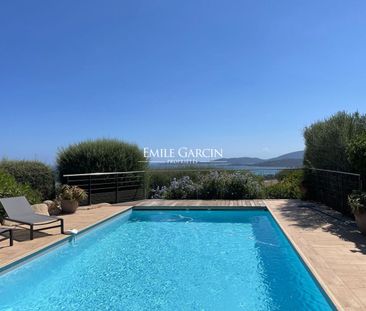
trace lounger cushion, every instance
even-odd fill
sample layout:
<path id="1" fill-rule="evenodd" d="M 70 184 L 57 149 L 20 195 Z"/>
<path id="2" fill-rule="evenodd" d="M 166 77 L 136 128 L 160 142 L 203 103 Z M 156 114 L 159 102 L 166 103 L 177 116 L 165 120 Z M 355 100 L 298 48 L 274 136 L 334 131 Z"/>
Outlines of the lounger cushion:
<path id="1" fill-rule="evenodd" d="M 58 218 L 42 215 L 34 214 L 32 215 L 27 215 L 26 217 L 18 218 L 11 218 L 11 220 L 27 223 L 38 223 L 45 223 L 54 221 L 58 220 Z"/>

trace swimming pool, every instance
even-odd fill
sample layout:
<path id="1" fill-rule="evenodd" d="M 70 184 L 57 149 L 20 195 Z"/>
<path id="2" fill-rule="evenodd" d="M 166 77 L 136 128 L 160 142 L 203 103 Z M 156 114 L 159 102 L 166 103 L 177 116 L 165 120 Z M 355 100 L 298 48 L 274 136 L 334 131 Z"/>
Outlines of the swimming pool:
<path id="1" fill-rule="evenodd" d="M 261 210 L 243 211 L 187 211 L 183 210 L 165 211 L 129 211 L 79 237 L 72 243 L 67 243 L 0 276 L 0 310 L 173 310 L 333 310 L 331 304 L 296 253 L 268 211 Z"/>

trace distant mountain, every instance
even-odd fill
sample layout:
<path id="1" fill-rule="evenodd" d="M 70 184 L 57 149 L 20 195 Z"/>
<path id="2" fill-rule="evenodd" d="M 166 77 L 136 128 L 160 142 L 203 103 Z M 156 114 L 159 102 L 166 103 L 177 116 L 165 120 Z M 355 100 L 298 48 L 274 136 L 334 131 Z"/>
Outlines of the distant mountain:
<path id="1" fill-rule="evenodd" d="M 299 167 L 303 165 L 303 161 L 304 151 L 296 151 L 279 156 L 274 158 L 268 159 L 253 158 L 249 157 L 229 158 L 224 158 L 215 161 L 226 161 L 225 165 L 237 165 L 250 166 L 273 167 Z"/>
<path id="2" fill-rule="evenodd" d="M 282 155 L 275 158 L 273 158 L 266 161 L 272 160 L 276 160 L 289 159 L 299 159 L 303 160 L 304 155 L 304 151 L 295 151 L 297 152 L 293 152 Z"/>
<path id="3" fill-rule="evenodd" d="M 256 166 L 277 167 L 299 167 L 303 165 L 303 163 L 304 151 L 298 151 L 289 153 L 270 159 L 269 159 L 256 164 Z"/>

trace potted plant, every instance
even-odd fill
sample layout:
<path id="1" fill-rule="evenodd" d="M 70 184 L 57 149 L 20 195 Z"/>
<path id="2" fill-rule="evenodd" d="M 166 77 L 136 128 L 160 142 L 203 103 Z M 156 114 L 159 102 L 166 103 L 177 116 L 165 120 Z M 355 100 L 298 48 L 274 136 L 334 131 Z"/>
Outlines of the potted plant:
<path id="1" fill-rule="evenodd" d="M 79 205 L 79 202 L 86 199 L 87 195 L 85 191 L 77 186 L 63 185 L 61 188 L 59 196 L 59 200 L 61 201 L 61 208 L 64 213 L 75 213 L 75 212 Z"/>
<path id="2" fill-rule="evenodd" d="M 366 192 L 356 191 L 355 191 L 348 197 L 348 201 L 356 220 L 356 222 L 360 230 L 363 234 L 366 234 Z"/>

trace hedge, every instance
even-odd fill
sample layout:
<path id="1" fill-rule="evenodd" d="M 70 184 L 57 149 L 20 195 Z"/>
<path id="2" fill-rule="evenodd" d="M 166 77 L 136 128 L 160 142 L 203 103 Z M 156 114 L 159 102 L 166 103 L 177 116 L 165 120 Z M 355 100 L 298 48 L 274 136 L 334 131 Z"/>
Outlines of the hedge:
<path id="1" fill-rule="evenodd" d="M 358 136 L 357 136 L 350 141 L 347 147 L 347 153 L 348 159 L 354 172 L 356 172 L 362 174 L 365 178 L 366 174 L 366 133 L 363 134 Z"/>
<path id="2" fill-rule="evenodd" d="M 0 170 L 6 172 L 15 178 L 16 182 L 23 184 L 27 184 L 33 189 L 39 192 L 43 200 L 49 199 L 53 199 L 55 194 L 55 183 L 54 174 L 51 168 L 45 164 L 41 162 L 37 161 L 29 161 L 23 160 L 19 161 L 15 160 L 2 160 L 0 163 Z"/>
<path id="3" fill-rule="evenodd" d="M 40 203 L 42 198 L 40 193 L 33 189 L 28 185 L 21 184 L 16 182 L 15 178 L 6 172 L 0 171 L 0 198 L 4 198 L 18 196 L 25 196 L 31 204 Z M 4 214 L 4 210 L 0 204 L 0 219 Z"/>
<path id="4" fill-rule="evenodd" d="M 74 144 L 59 150 L 57 157 L 57 168 L 60 180 L 62 180 L 62 176 L 66 174 L 75 174 L 88 173 L 105 172 L 128 171 L 133 171 L 144 170 L 146 167 L 143 151 L 139 149 L 137 145 L 131 144 L 115 139 L 99 139 L 95 140 L 89 140 Z"/>
<path id="5" fill-rule="evenodd" d="M 362 115 L 358 113 L 351 114 L 344 112 L 338 112 L 338 113 L 323 121 L 317 122 L 305 128 L 304 132 L 305 146 L 304 165 L 310 167 L 333 170 L 344 171 L 348 172 L 353 170 L 353 169 L 346 151 L 348 145 L 353 138 L 366 132 L 366 115 Z"/>

